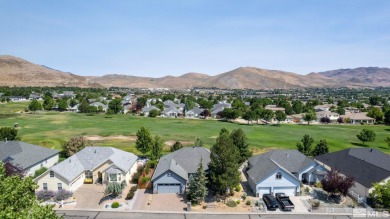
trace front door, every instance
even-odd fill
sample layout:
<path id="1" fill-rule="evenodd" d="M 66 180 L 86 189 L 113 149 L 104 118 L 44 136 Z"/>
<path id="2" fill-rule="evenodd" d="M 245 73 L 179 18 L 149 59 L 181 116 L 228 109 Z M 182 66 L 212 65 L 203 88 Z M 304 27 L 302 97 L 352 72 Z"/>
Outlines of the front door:
<path id="1" fill-rule="evenodd" d="M 98 175 L 98 183 L 102 183 L 102 174 L 99 170 Z"/>

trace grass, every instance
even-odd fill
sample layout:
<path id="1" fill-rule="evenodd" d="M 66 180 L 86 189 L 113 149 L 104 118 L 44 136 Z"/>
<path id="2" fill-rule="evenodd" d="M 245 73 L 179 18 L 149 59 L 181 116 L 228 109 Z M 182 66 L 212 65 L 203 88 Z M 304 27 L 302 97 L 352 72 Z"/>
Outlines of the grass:
<path id="1" fill-rule="evenodd" d="M 56 113 L 17 114 L 17 116 L 9 116 L 4 118 L 0 118 L 0 126 L 12 126 L 16 123 L 19 123 L 19 135 L 23 141 L 51 148 L 61 149 L 65 141 L 74 136 L 87 135 L 112 136 L 117 135 L 134 136 L 140 127 L 144 126 L 150 130 L 153 135 L 159 135 L 166 141 L 170 140 L 189 141 L 194 142 L 198 136 L 204 141 L 206 147 L 210 147 L 215 141 L 220 129 L 224 127 L 230 130 L 242 128 L 247 135 L 250 146 L 255 153 L 259 153 L 274 148 L 283 148 L 294 149 L 304 134 L 307 134 L 314 138 L 316 144 L 321 139 L 326 139 L 331 151 L 335 151 L 353 147 L 362 147 L 356 136 L 363 128 L 373 129 L 376 134 L 376 141 L 371 143 L 366 143 L 367 146 L 376 148 L 389 154 L 390 151 L 384 139 L 390 135 L 390 128 L 385 126 L 339 125 L 292 125 L 284 124 L 279 126 L 265 125 L 255 125 L 237 124 L 212 120 L 202 120 L 159 118 L 149 118 L 124 115 L 112 115 L 108 116 L 103 114 L 95 115 L 88 115 L 68 112 L 60 113 Z M 118 139 L 95 141 L 94 145 L 112 146 L 124 150 L 137 153 L 134 142 Z M 16 112 L 18 108 L 23 109 L 29 104 L 26 103 L 12 103 L 4 105 L 0 105 L 0 114 Z M 9 104 L 9 108 L 3 107 Z"/>

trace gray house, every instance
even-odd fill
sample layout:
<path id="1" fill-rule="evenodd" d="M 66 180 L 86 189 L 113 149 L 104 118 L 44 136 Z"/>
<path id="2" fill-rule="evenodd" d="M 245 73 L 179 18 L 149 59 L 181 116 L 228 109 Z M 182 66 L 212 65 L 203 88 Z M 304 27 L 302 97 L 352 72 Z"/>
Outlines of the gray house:
<path id="1" fill-rule="evenodd" d="M 19 141 L 0 141 L 0 161 L 5 163 L 8 162 L 21 168 L 24 170 L 26 175 L 30 176 L 34 175 L 35 171 L 43 167 L 47 168 L 51 167 L 57 163 L 59 158 L 59 151 L 57 150 L 46 148 L 40 146 L 34 145 Z"/>
<path id="2" fill-rule="evenodd" d="M 342 174 L 354 177 L 355 181 L 355 185 L 349 190 L 355 198 L 360 201 L 365 201 L 373 188 L 373 183 L 390 180 L 390 156 L 376 149 L 368 148 L 351 148 L 340 151 L 321 155 L 315 157 L 315 160 L 327 169 L 336 169 Z"/>
<path id="3" fill-rule="evenodd" d="M 291 196 L 299 195 L 300 189 L 300 182 L 305 181 L 309 183 L 316 182 L 322 179 L 325 174 L 324 168 L 298 151 L 296 150 L 274 150 L 269 152 L 249 158 L 247 171 L 248 181 L 250 187 L 256 196 L 260 197 L 264 194 L 284 193 Z"/>
<path id="4" fill-rule="evenodd" d="M 205 171 L 209 170 L 208 169 L 208 165 L 210 161 L 210 152 L 208 149 L 201 147 L 185 147 L 181 149 L 160 158 L 159 162 L 154 173 L 152 177 L 153 189 L 153 193 L 176 193 L 180 194 L 185 192 L 186 186 L 190 175 L 195 173 L 201 160 Z"/>

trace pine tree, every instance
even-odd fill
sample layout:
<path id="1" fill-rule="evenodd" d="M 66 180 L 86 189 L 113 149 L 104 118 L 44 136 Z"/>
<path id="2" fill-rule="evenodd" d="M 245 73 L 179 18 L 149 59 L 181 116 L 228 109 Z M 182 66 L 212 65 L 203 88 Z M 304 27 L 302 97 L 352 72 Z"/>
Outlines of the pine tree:
<path id="1" fill-rule="evenodd" d="M 297 146 L 296 144 L 298 151 L 299 151 L 305 155 L 308 156 L 312 155 L 311 154 L 311 147 L 314 140 L 308 135 L 304 135 L 302 139 L 301 140 L 302 143 L 297 143 Z"/>
<path id="2" fill-rule="evenodd" d="M 319 143 L 316 146 L 312 152 L 312 156 L 316 156 L 328 153 L 329 151 L 328 145 L 327 144 L 326 139 L 321 139 Z"/>
<path id="3" fill-rule="evenodd" d="M 228 189 L 232 189 L 239 184 L 240 180 L 240 174 L 238 170 L 239 166 L 237 159 L 239 153 L 237 149 L 233 144 L 233 142 L 229 135 L 226 131 L 222 130 L 220 136 L 216 139 L 216 143 L 212 146 L 211 150 L 209 167 L 210 173 L 210 182 L 213 190 L 221 194 L 226 194 Z"/>
<path id="4" fill-rule="evenodd" d="M 193 197 L 197 204 L 198 203 L 203 202 L 208 193 L 206 185 L 207 181 L 207 178 L 204 171 L 202 159 L 201 158 L 196 174 L 194 178 L 195 184 L 196 189 L 193 195 Z"/>
<path id="5" fill-rule="evenodd" d="M 239 164 L 241 164 L 247 160 L 248 158 L 252 156 L 252 152 L 249 149 L 249 144 L 248 144 L 246 136 L 242 129 L 236 129 L 238 130 L 233 130 L 230 136 L 232 139 L 233 143 L 237 148 L 239 152 L 238 161 Z"/>
<path id="6" fill-rule="evenodd" d="M 163 145 L 163 141 L 160 136 L 156 135 L 153 141 L 151 149 L 151 160 L 157 160 L 161 157 L 161 153 Z"/>

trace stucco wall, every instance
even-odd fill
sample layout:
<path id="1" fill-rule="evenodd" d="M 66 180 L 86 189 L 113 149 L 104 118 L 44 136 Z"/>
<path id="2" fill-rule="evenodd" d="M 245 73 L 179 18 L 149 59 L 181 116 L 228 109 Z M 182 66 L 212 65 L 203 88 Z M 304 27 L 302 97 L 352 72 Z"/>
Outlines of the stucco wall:
<path id="1" fill-rule="evenodd" d="M 43 174 L 34 180 L 37 182 L 38 186 L 37 191 L 42 190 L 43 190 L 43 183 L 47 183 L 47 188 L 48 190 L 57 191 L 58 189 L 58 183 L 62 183 L 62 188 L 66 190 L 71 190 L 67 181 L 67 180 L 55 173 L 54 172 L 54 177 L 50 177 L 50 171 L 51 170 L 47 171 Z"/>
<path id="2" fill-rule="evenodd" d="M 263 180 L 259 182 L 257 182 L 256 188 L 256 192 L 261 187 L 271 187 L 271 191 L 272 193 L 274 189 L 272 188 L 277 187 L 297 187 L 297 192 L 299 195 L 299 191 L 300 181 L 288 174 L 283 170 L 281 169 L 277 169 L 279 170 L 275 171 L 266 178 Z M 276 179 L 276 175 L 279 171 L 282 175 L 282 178 L 280 179 Z"/>
<path id="3" fill-rule="evenodd" d="M 35 170 L 36 171 L 42 167 L 46 167 L 48 169 L 53 166 L 57 163 L 59 159 L 59 155 L 58 154 L 54 156 L 53 156 L 48 159 L 42 161 L 29 167 L 26 167 L 26 175 L 31 176 L 32 176 L 35 174 Z"/>

